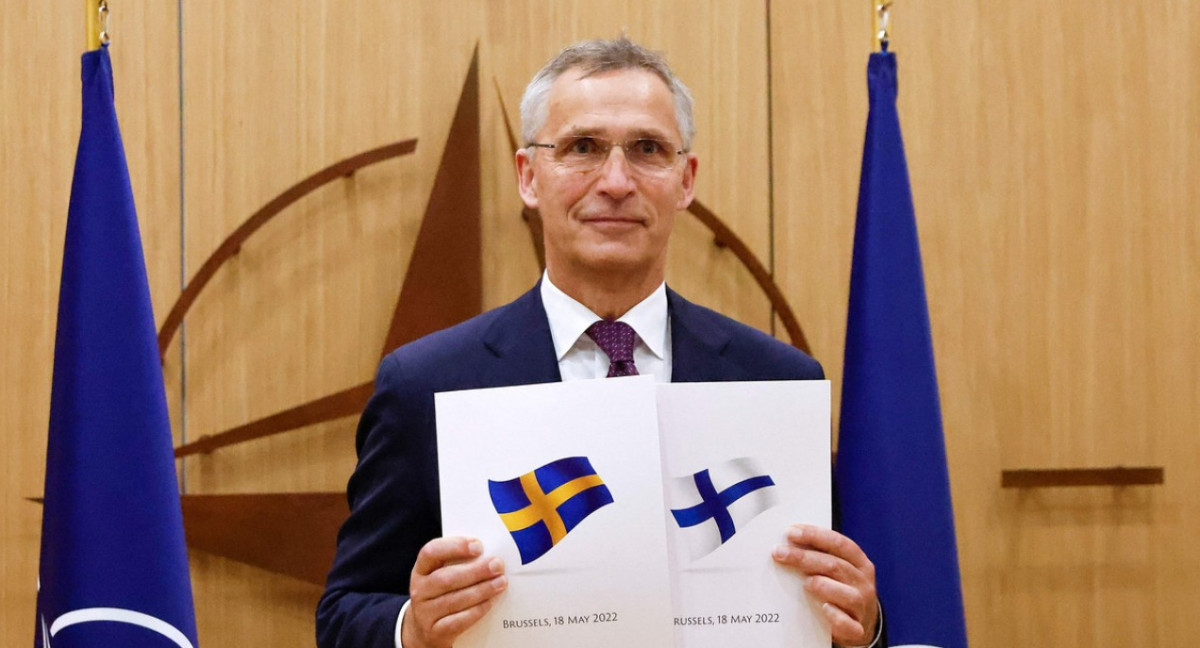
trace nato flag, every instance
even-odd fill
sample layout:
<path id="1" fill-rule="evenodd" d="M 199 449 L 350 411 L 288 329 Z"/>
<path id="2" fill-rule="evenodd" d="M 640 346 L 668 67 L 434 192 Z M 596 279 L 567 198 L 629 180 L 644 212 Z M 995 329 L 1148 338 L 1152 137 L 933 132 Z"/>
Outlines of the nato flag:
<path id="1" fill-rule="evenodd" d="M 114 107 L 111 65 L 106 48 L 82 55 L 82 125 L 69 208 L 59 303 L 47 456 L 35 646 L 60 648 L 107 646 L 158 648 L 196 646 L 195 620 L 169 422 L 145 267 L 130 183 Z"/>
<path id="2" fill-rule="evenodd" d="M 931 336 L 918 238 L 896 103 L 897 80 L 895 55 L 887 52 L 872 54 L 868 70 L 870 105 L 863 156 L 851 279 L 836 477 L 841 498 L 843 532 L 860 544 L 876 565 L 878 594 L 883 605 L 889 644 L 965 648 L 967 644 L 946 457 Z"/>

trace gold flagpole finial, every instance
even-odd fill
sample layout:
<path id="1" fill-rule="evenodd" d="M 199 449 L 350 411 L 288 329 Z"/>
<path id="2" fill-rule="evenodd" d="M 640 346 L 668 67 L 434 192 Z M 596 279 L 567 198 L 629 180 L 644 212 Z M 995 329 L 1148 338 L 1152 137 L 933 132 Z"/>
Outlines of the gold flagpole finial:
<path id="1" fill-rule="evenodd" d="M 94 50 L 109 42 L 108 23 L 109 10 L 107 0 L 84 0 L 85 6 L 85 16 L 86 46 L 88 51 Z"/>
<path id="2" fill-rule="evenodd" d="M 889 13 L 894 0 L 870 0 L 872 8 L 874 30 L 872 37 L 873 51 L 878 52 L 887 50 L 889 39 L 890 18 Z"/>

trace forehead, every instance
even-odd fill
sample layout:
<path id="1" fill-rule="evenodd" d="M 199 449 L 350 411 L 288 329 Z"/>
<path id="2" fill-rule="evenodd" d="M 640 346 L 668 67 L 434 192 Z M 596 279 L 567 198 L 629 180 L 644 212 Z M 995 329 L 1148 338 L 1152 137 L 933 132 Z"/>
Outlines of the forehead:
<path id="1" fill-rule="evenodd" d="M 548 99 L 547 120 L 543 132 L 553 136 L 577 133 L 605 134 L 615 136 L 638 135 L 654 135 L 676 139 L 679 135 L 672 94 L 666 83 L 654 73 L 639 69 L 614 70 L 583 76 L 579 69 L 571 69 L 560 75 L 551 88 Z"/>

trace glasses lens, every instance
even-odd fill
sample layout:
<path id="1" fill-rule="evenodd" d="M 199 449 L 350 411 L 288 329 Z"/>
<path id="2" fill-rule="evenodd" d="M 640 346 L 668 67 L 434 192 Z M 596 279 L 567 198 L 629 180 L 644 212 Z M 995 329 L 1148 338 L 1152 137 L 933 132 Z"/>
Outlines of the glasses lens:
<path id="1" fill-rule="evenodd" d="M 605 140 L 588 136 L 569 136 L 561 139 L 555 144 L 555 152 L 557 160 L 565 166 L 576 170 L 587 171 L 595 168 L 601 165 L 607 157 L 612 145 Z"/>
<path id="2" fill-rule="evenodd" d="M 638 139 L 627 143 L 624 147 L 627 159 L 635 166 L 647 170 L 659 170 L 668 168 L 673 164 L 675 157 L 674 149 L 667 144 L 653 139 Z"/>

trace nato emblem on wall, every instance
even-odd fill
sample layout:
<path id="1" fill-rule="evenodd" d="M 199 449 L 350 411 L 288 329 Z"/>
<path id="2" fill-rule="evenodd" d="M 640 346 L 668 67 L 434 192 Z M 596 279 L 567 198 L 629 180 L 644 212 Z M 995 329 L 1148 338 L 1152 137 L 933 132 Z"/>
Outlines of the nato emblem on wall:
<path id="1" fill-rule="evenodd" d="M 461 91 L 411 257 L 381 351 L 381 355 L 422 336 L 458 323 L 482 312 L 480 109 L 479 59 L 477 46 Z M 181 501 L 189 547 L 321 585 L 334 557 L 334 538 L 348 511 L 344 492 L 307 493 L 184 494 Z M 265 204 L 229 235 L 193 276 L 169 312 L 159 332 L 159 351 L 164 355 L 188 313 L 211 280 L 262 227 L 306 195 L 370 165 L 415 153 L 416 138 L 384 145 L 340 161 L 310 175 Z M 373 392 L 373 382 L 367 376 L 363 382 L 306 403 L 183 444 L 174 451 L 178 459 L 359 414 Z M 765 294 L 794 347 L 809 350 L 803 330 L 765 265 L 719 217 L 697 200 L 687 210 L 712 232 L 714 245 L 733 253 Z M 539 212 L 525 207 L 520 214 L 530 233 L 531 247 L 541 267 L 545 265 Z M 498 88 L 497 95 L 512 153 L 519 145 Z"/>

